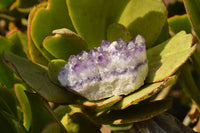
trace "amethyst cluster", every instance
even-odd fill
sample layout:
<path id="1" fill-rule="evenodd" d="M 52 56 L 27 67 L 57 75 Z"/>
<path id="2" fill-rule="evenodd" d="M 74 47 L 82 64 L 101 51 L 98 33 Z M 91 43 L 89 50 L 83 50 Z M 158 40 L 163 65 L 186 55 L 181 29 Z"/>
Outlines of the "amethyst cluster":
<path id="1" fill-rule="evenodd" d="M 62 86 L 69 88 L 77 92 L 84 97 L 90 100 L 98 100 L 113 96 L 114 95 L 126 95 L 134 91 L 144 84 L 144 81 L 148 73 L 148 63 L 146 55 L 145 41 L 142 36 L 138 35 L 135 39 L 127 43 L 120 39 L 111 43 L 107 41 L 103 40 L 100 47 L 98 47 L 89 51 L 83 51 L 79 55 L 75 56 L 73 55 L 69 58 L 68 63 L 64 66 L 59 74 L 58 78 Z"/>

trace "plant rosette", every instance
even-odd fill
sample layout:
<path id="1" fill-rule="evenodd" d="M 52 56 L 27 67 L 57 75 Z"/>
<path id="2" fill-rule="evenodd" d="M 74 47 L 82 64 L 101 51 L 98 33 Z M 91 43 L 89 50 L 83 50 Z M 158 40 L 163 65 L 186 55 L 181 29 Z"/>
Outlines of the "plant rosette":
<path id="1" fill-rule="evenodd" d="M 30 60 L 8 52 L 3 52 L 3 59 L 18 75 L 22 80 L 38 94 L 48 101 L 58 104 L 70 105 L 72 111 L 63 116 L 62 123 L 66 126 L 66 121 L 78 112 L 85 115 L 93 122 L 99 124 L 116 125 L 127 124 L 146 120 L 165 112 L 170 106 L 172 101 L 164 99 L 157 101 L 150 100 L 150 98 L 164 88 L 173 84 L 176 80 L 176 76 L 175 72 L 184 64 L 196 49 L 196 45 L 192 46 L 192 35 L 182 31 L 170 38 L 162 32 L 168 32 L 165 27 L 167 16 L 167 12 L 165 6 L 162 1 L 146 0 L 123 1 L 119 0 L 115 1 L 99 0 L 94 4 L 94 0 L 84 0 L 80 1 L 74 0 L 50 0 L 46 3 L 42 3 L 33 8 L 29 15 L 28 28 L 28 39 Z"/>

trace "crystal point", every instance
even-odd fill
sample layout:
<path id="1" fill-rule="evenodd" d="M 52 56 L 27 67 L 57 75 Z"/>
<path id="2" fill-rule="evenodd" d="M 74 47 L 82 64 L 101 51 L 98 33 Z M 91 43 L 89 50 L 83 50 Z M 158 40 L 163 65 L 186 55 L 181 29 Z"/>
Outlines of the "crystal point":
<path id="1" fill-rule="evenodd" d="M 137 35 L 135 39 L 127 43 L 121 39 L 118 40 L 111 43 L 107 41 L 103 40 L 100 47 L 93 49 L 89 51 L 84 51 L 76 56 L 72 55 L 69 59 L 67 64 L 62 69 L 58 77 L 60 84 L 71 89 L 77 92 L 84 97 L 90 100 L 98 100 L 110 97 L 116 95 L 126 95 L 136 90 L 144 84 L 144 81 L 148 73 L 148 63 L 146 55 L 145 40 L 141 35 Z"/>

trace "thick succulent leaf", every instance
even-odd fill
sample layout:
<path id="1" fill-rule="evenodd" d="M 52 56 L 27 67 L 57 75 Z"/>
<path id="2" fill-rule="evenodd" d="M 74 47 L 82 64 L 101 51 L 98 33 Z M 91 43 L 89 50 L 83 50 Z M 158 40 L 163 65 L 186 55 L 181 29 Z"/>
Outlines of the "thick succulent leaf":
<path id="1" fill-rule="evenodd" d="M 0 111 L 0 127 L 1 131 L 5 132 L 6 133 L 27 133 L 26 129 L 24 128 L 22 124 L 11 115 L 5 112 Z"/>
<path id="2" fill-rule="evenodd" d="M 48 65 L 48 61 L 47 58 L 44 57 L 44 56 L 35 45 L 35 44 L 32 39 L 31 34 L 31 23 L 34 15 L 38 8 L 42 7 L 46 7 L 47 5 L 47 3 L 44 3 L 40 4 L 34 7 L 30 13 L 29 15 L 28 22 L 28 36 L 29 52 L 30 56 L 32 61 L 36 63 L 40 63 L 39 64 L 47 66 Z"/>
<path id="3" fill-rule="evenodd" d="M 29 131 L 29 129 L 31 125 L 32 118 L 30 104 L 26 95 L 24 91 L 27 89 L 21 84 L 15 84 L 14 91 L 15 89 L 15 93 L 20 104 L 23 112 L 24 117 L 23 115 L 23 124 L 27 131 Z"/>
<path id="4" fill-rule="evenodd" d="M 30 7 L 31 9 L 34 5 L 39 4 L 39 2 L 42 0 L 28 0 L 30 1 L 24 0 L 17 0 L 17 8 L 22 9 L 27 9 L 25 10 L 29 9 L 30 11 Z"/>
<path id="5" fill-rule="evenodd" d="M 34 15 L 31 21 L 31 28 L 30 30 L 32 39 L 36 46 L 40 51 L 44 53 L 45 57 L 46 57 L 49 59 L 55 58 L 51 55 L 52 54 L 49 54 L 43 46 L 42 43 L 44 39 L 48 36 L 54 35 L 52 33 L 53 29 L 54 30 L 62 28 L 67 28 L 73 31 L 74 31 L 74 29 L 68 14 L 68 8 L 67 10 L 66 0 L 49 0 L 47 8 L 41 7 L 40 7 L 36 10 Z"/>
<path id="6" fill-rule="evenodd" d="M 174 77 L 171 77 L 161 82 L 159 82 L 148 85 L 143 86 L 141 89 L 125 97 L 115 105 L 114 106 L 113 108 L 116 109 L 124 109 L 134 104 L 138 104 L 139 102 L 144 100 L 156 94 L 162 89 L 168 86 L 169 85 L 173 84 L 176 80 L 176 76 L 172 76 Z"/>
<path id="7" fill-rule="evenodd" d="M 0 111 L 0 127 L 1 131 L 3 131 L 7 133 L 14 133 L 17 131 L 13 128 L 12 121 L 7 118 L 3 113 L 3 112 Z"/>
<path id="8" fill-rule="evenodd" d="M 2 57 L 3 51 L 11 51 L 11 47 L 13 46 L 13 43 L 9 40 L 3 37 L 0 37 L 0 76 L 1 74 L 0 79 L 0 83 L 2 83 L 2 84 L 7 86 L 9 88 L 13 88 L 13 84 L 14 84 L 16 80 L 15 79 L 12 71 L 7 67 L 3 61 Z"/>
<path id="9" fill-rule="evenodd" d="M 155 42 L 160 34 L 166 21 L 167 17 L 167 11 L 165 6 L 162 0 L 156 0 L 158 1 L 152 0 L 129 0 L 129 2 L 126 6 L 118 22 L 119 23 L 124 25 L 129 30 L 133 37 L 134 37 L 139 34 L 143 36 L 144 37 L 146 41 L 147 47 L 151 47 Z"/>
<path id="10" fill-rule="evenodd" d="M 191 57 L 192 57 L 192 62 L 195 67 L 195 69 L 200 76 L 200 68 L 199 70 L 200 66 L 200 52 L 197 48 Z"/>
<path id="11" fill-rule="evenodd" d="M 101 100 L 96 102 L 90 101 L 85 101 L 83 104 L 83 105 L 91 107 L 94 107 L 96 111 L 99 111 L 97 112 L 104 110 L 104 111 L 110 109 L 110 107 L 111 107 L 116 103 L 122 99 L 122 96 L 115 96 L 111 97 L 105 100 Z"/>
<path id="12" fill-rule="evenodd" d="M 172 32 L 175 34 L 181 31 L 181 30 L 185 30 L 187 32 L 185 33 L 190 33 L 192 32 L 191 27 L 190 21 L 189 20 L 187 14 L 185 14 L 180 16 L 178 15 L 174 16 L 168 19 L 168 22 L 171 33 Z"/>
<path id="13" fill-rule="evenodd" d="M 62 105 L 58 106 L 55 110 L 54 108 L 54 113 L 58 120 L 61 120 L 66 113 L 70 113 L 71 112 L 71 108 L 67 105 Z"/>
<path id="14" fill-rule="evenodd" d="M 60 129 L 65 130 L 62 128 L 64 128 L 58 121 L 54 115 L 52 110 L 50 108 L 47 102 L 40 96 L 35 93 L 33 93 L 25 92 L 28 98 L 29 102 L 31 106 L 32 122 L 30 130 L 30 133 L 38 133 L 42 131 L 46 126 L 47 125 L 51 123 L 58 123 L 60 127 Z"/>
<path id="15" fill-rule="evenodd" d="M 85 133 L 89 131 L 89 132 L 94 133 L 101 133 L 99 129 L 100 127 L 96 125 L 87 118 L 84 114 L 76 112 L 77 113 L 70 114 L 66 114 L 61 121 L 64 126 L 69 133 Z"/>
<path id="16" fill-rule="evenodd" d="M 123 110 L 111 110 L 101 114 L 94 118 L 95 121 L 102 124 L 124 124 L 136 122 L 143 121 L 151 118 L 162 113 L 168 109 L 171 105 L 171 100 L 161 100 L 163 101 L 158 101 L 146 103 L 136 104 L 138 105 L 133 105 Z"/>
<path id="17" fill-rule="evenodd" d="M 9 39 L 13 42 L 14 45 L 12 47 L 12 52 L 20 56 L 27 57 L 29 57 L 29 53 L 28 42 L 27 44 L 28 40 L 27 36 L 23 33 L 19 31 L 15 31 L 13 32 L 8 36 L 6 37 Z"/>
<path id="18" fill-rule="evenodd" d="M 10 53 L 5 52 L 3 56 L 6 63 L 20 76 L 22 80 L 37 92 L 42 96 L 49 101 L 51 101 L 57 103 L 71 103 L 75 102 L 78 97 L 79 96 L 77 96 L 71 92 L 67 91 L 67 89 L 61 88 L 56 85 L 52 83 L 48 76 L 47 68 L 43 66 L 36 64 L 28 60 Z"/>
<path id="19" fill-rule="evenodd" d="M 189 17 L 189 18 L 194 30 L 195 31 L 198 38 L 199 40 L 200 38 L 200 22 L 199 24 L 200 20 L 200 1 L 198 0 L 191 0 L 193 1 L 189 0 L 184 0 L 184 4 L 186 8 L 187 13 Z"/>
<path id="20" fill-rule="evenodd" d="M 41 133 L 61 133 L 61 129 L 59 124 L 55 122 L 51 122 L 53 123 L 50 123 L 44 127 L 44 128 Z"/>
<path id="21" fill-rule="evenodd" d="M 106 125 L 113 131 L 121 131 L 130 130 L 132 128 L 133 124 L 131 123 L 132 124 L 127 124 L 113 125 Z"/>
<path id="22" fill-rule="evenodd" d="M 123 9 L 127 3 L 129 1 L 119 0 L 95 0 L 97 1 L 91 0 L 67 0 L 67 3 L 71 19 L 75 28 L 77 32 L 87 43 L 89 48 L 93 48 L 94 47 L 99 46 L 102 40 L 106 40 L 106 29 L 108 25 L 113 23 L 116 22 L 120 15 Z"/>
<path id="23" fill-rule="evenodd" d="M 5 105 L 5 106 L 8 110 L 8 112 L 17 118 L 17 109 L 16 98 L 12 91 L 6 87 L 0 84 L 0 98 L 2 102 L 1 102 L 2 104 L 0 105 Z M 1 107 L 0 111 L 2 109 Z"/>
<path id="24" fill-rule="evenodd" d="M 66 64 L 66 61 L 61 59 L 53 59 L 55 60 L 51 60 L 48 65 L 48 73 L 49 77 L 51 80 L 53 82 L 59 85 L 60 83 L 58 80 L 58 76 L 60 72 L 62 67 Z"/>
<path id="25" fill-rule="evenodd" d="M 1 97 L 0 98 L 0 111 L 3 112 L 1 111 L 7 112 L 7 113 L 12 115 L 13 117 L 15 115 L 12 111 L 11 109 L 5 100 Z"/>
<path id="26" fill-rule="evenodd" d="M 0 3 L 0 10 L 1 12 L 6 11 L 9 6 L 16 1 L 14 0 L 1 0 Z"/>
<path id="27" fill-rule="evenodd" d="M 183 125 L 180 121 L 171 115 L 166 113 L 164 113 L 160 115 L 155 117 L 152 119 L 146 121 L 138 122 L 140 123 L 135 123 L 133 129 L 130 130 L 132 131 L 137 131 L 137 133 L 195 133 L 192 129 L 188 127 Z"/>
<path id="28" fill-rule="evenodd" d="M 128 42 L 133 39 L 133 38 L 129 31 L 124 26 L 120 24 L 115 23 L 110 25 L 109 24 L 107 31 L 107 39 L 110 43 L 111 42 L 118 40 L 120 38 L 126 42 Z"/>
<path id="29" fill-rule="evenodd" d="M 44 58 L 44 56 L 37 48 L 34 43 L 32 39 L 30 38 L 28 42 L 29 42 L 29 46 L 30 52 L 31 60 L 36 63 L 47 66 L 49 61 L 45 56 Z"/>
<path id="30" fill-rule="evenodd" d="M 181 72 L 179 78 L 179 83 L 182 88 L 186 94 L 187 95 L 195 101 L 195 102 L 198 106 L 199 108 L 200 106 L 200 91 L 196 84 L 194 80 L 191 72 L 189 63 L 187 61 L 182 67 Z"/>
<path id="31" fill-rule="evenodd" d="M 163 27 L 163 28 L 155 43 L 156 45 L 161 43 L 169 39 L 170 35 L 169 37 L 169 29 L 168 22 L 166 21 L 164 26 Z"/>
<path id="32" fill-rule="evenodd" d="M 57 34 L 55 36 L 47 37 L 43 42 L 44 48 L 55 57 L 61 59 L 62 59 L 69 60 L 67 59 L 71 56 L 69 55 L 75 55 L 79 53 L 83 50 L 85 50 L 87 49 L 87 45 L 85 41 L 82 39 L 75 33 L 67 29 L 58 29 L 60 30 L 56 30 L 52 32 Z"/>
<path id="33" fill-rule="evenodd" d="M 192 54 L 196 48 L 196 45 L 192 47 L 192 36 L 191 34 L 187 34 L 183 31 L 180 32 L 170 39 L 164 42 L 163 43 L 152 48 L 147 50 L 147 55 L 149 63 L 149 73 L 147 78 L 147 82 L 156 82 L 165 79 L 174 73 Z"/>

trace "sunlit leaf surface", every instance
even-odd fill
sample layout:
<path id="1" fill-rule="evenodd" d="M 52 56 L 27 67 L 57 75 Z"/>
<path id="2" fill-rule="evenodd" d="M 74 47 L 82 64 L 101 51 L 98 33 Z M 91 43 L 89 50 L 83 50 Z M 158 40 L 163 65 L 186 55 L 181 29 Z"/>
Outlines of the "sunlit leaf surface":
<path id="1" fill-rule="evenodd" d="M 191 34 L 187 34 L 183 31 L 180 32 L 170 39 L 164 42 L 163 43 L 152 48 L 147 50 L 147 55 L 149 63 L 149 73 L 147 78 L 147 82 L 156 82 L 165 79 L 174 73 L 192 54 L 196 48 L 196 44 L 195 46 L 192 46 L 192 42 L 193 42 Z"/>

